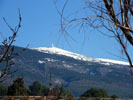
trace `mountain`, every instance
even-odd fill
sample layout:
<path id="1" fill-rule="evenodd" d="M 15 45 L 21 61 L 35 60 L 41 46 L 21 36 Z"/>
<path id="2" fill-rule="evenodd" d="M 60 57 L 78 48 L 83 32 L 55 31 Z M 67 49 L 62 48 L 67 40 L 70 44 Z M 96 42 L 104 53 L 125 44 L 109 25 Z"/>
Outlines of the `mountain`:
<path id="1" fill-rule="evenodd" d="M 38 80 L 43 84 L 48 85 L 49 83 L 49 73 L 52 73 L 52 82 L 53 86 L 56 85 L 62 85 L 62 83 L 65 88 L 69 88 L 72 91 L 75 96 L 78 96 L 88 89 L 93 88 L 91 87 L 103 88 L 108 91 L 109 95 L 116 94 L 120 96 L 118 97 L 127 98 L 133 98 L 133 81 L 131 78 L 130 71 L 128 63 L 124 62 L 106 59 L 96 58 L 91 58 L 81 55 L 67 51 L 66 51 L 53 46 L 49 48 L 45 47 L 36 48 L 32 49 L 28 49 L 20 54 L 19 56 L 13 59 L 15 63 L 14 68 L 18 70 L 15 74 L 13 78 L 20 76 L 24 77 L 25 83 L 27 86 L 31 84 L 32 84 L 33 81 Z M 16 52 L 20 51 L 24 48 L 19 47 L 15 48 Z"/>

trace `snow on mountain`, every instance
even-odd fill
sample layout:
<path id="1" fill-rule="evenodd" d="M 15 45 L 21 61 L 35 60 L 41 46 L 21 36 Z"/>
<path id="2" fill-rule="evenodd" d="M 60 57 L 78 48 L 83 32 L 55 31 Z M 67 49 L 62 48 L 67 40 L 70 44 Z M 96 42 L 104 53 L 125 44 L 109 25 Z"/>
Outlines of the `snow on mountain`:
<path id="1" fill-rule="evenodd" d="M 116 64 L 125 65 L 130 65 L 126 62 L 125 62 L 114 60 L 99 58 L 92 58 L 88 57 L 78 54 L 67 51 L 56 47 L 52 45 L 52 47 L 47 48 L 49 47 L 45 47 L 33 48 L 33 50 L 35 50 L 46 53 L 55 54 L 62 55 L 74 58 L 74 59 L 86 61 L 90 62 L 94 62 L 106 65 Z M 40 63 L 42 63 L 41 61 Z"/>

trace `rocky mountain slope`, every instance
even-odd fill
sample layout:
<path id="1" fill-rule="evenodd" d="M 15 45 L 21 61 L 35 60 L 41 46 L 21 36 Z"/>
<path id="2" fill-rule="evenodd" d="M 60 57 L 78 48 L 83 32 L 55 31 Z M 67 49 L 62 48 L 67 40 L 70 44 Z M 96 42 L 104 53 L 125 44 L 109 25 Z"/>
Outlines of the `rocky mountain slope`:
<path id="1" fill-rule="evenodd" d="M 15 73 L 14 78 L 20 76 L 24 77 L 26 85 L 27 85 L 31 84 L 34 80 L 38 80 L 43 84 L 48 85 L 49 83 L 49 74 L 51 71 L 52 75 L 52 80 L 53 86 L 57 84 L 60 85 L 64 84 L 62 85 L 67 88 L 68 88 L 72 91 L 75 96 L 78 96 L 88 89 L 93 88 L 91 87 L 103 88 L 108 91 L 109 95 L 116 94 L 120 96 L 120 97 L 129 98 L 133 98 L 133 80 L 131 80 L 130 71 L 128 67 L 128 63 L 119 61 L 109 60 L 110 59 L 91 58 L 81 55 L 67 51 L 52 46 L 51 48 L 42 47 L 40 48 L 28 49 L 20 54 L 20 56 L 16 57 L 14 60 L 15 64 L 14 66 L 18 71 L 19 72 Z M 19 51 L 23 49 L 19 47 L 16 47 L 16 51 Z"/>

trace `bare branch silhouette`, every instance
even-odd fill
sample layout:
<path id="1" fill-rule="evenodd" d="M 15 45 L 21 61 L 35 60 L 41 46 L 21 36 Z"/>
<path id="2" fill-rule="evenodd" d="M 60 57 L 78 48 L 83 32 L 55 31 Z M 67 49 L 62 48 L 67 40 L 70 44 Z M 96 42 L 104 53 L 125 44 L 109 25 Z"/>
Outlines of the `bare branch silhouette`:
<path id="1" fill-rule="evenodd" d="M 85 6 L 86 10 L 87 8 L 89 9 L 88 14 L 86 17 L 80 17 L 76 18 L 68 17 L 72 19 L 68 19 L 65 16 L 64 10 L 67 5 L 68 0 L 64 0 L 65 2 L 64 6 L 63 6 L 62 10 L 59 10 L 55 0 L 56 8 L 59 14 L 62 21 L 61 22 L 61 28 L 62 32 L 69 33 L 68 27 L 76 27 L 71 25 L 75 23 L 82 26 L 80 26 L 80 30 L 83 29 L 83 30 L 86 28 L 81 28 L 85 26 L 90 27 L 96 30 L 97 30 L 103 34 L 112 38 L 115 38 L 120 45 L 122 49 L 122 53 L 124 53 L 128 60 L 130 66 L 129 66 L 131 70 L 131 75 L 133 75 L 133 70 L 132 72 L 133 67 L 132 60 L 130 55 L 127 49 L 129 45 L 130 46 L 133 47 L 133 25 L 132 21 L 133 17 L 133 0 L 83 0 L 84 4 L 85 2 Z M 108 33 L 105 33 L 100 30 L 100 29 L 104 29 L 103 28 L 109 31 Z M 89 12 L 90 11 L 93 13 L 89 14 Z M 60 11 L 62 12 L 59 12 Z"/>
<path id="2" fill-rule="evenodd" d="M 18 56 L 18 53 L 14 51 L 15 48 L 13 44 L 15 41 L 15 39 L 20 29 L 21 25 L 22 18 L 21 17 L 20 9 L 18 9 L 19 17 L 19 22 L 15 29 L 11 27 L 5 18 L 3 16 L 3 19 L 5 23 L 11 31 L 12 33 L 12 35 L 4 39 L 4 37 L 2 36 L 2 32 L 1 34 L 2 38 L 3 38 L 3 40 L 0 50 L 0 65 L 1 63 L 0 70 L 0 82 L 4 81 L 5 79 L 6 81 L 7 76 L 8 76 L 16 72 L 16 70 L 12 70 L 12 68 L 14 64 L 13 58 L 16 56 Z"/>

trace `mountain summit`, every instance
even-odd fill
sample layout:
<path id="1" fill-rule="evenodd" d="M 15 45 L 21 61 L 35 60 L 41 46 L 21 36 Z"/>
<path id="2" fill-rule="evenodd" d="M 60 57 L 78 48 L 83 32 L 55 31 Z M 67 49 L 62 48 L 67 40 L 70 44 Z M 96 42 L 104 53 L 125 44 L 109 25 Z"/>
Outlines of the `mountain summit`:
<path id="1" fill-rule="evenodd" d="M 67 51 L 56 47 L 52 44 L 52 47 L 47 48 L 49 47 L 42 47 L 32 49 L 35 50 L 45 53 L 55 54 L 62 55 L 74 58 L 74 59 L 86 61 L 91 62 L 95 62 L 100 63 L 100 62 L 107 65 L 112 64 L 110 63 L 116 64 L 129 65 L 129 63 L 121 61 L 107 59 L 99 58 L 92 58 L 88 57 L 78 54 Z"/>

